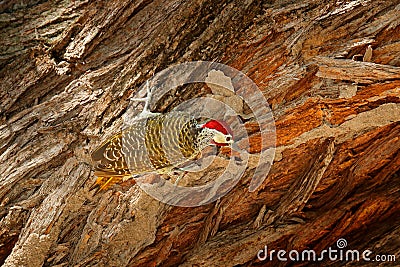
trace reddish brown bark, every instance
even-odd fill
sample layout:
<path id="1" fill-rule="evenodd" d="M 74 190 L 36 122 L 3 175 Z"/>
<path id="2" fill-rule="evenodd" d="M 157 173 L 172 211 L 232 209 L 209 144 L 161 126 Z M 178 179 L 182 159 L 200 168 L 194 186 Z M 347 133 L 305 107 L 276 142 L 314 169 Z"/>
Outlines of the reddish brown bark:
<path id="1" fill-rule="evenodd" d="M 400 1 L 333 1 L 327 0 L 283 1 L 3 1 L 0 5 L 1 30 L 0 71 L 0 262 L 7 266 L 177 266 L 301 266 L 311 262 L 259 261 L 256 253 L 266 245 L 271 249 L 298 250 L 313 249 L 318 252 L 336 245 L 337 239 L 346 238 L 348 249 L 371 250 L 374 254 L 395 255 L 398 263 L 400 256 L 400 204 L 399 200 L 400 132 Z M 130 98 L 141 84 L 155 73 L 174 64 L 196 60 L 216 61 L 241 70 L 258 85 L 274 111 L 277 139 L 274 164 L 261 187 L 251 193 L 248 188 L 254 166 L 250 165 L 244 176 L 230 193 L 214 203 L 194 208 L 168 206 L 145 194 L 136 184 L 115 185 L 110 191 L 93 197 L 88 189 L 95 179 L 89 155 L 100 142 L 120 129 Z M 189 86 L 163 98 L 155 110 L 165 112 L 185 100 L 210 94 L 211 90 L 205 87 Z M 260 152 L 261 144 L 256 122 L 249 116 L 246 120 L 252 155 Z M 376 262 L 325 261 L 322 265 L 368 265 L 375 266 Z"/>

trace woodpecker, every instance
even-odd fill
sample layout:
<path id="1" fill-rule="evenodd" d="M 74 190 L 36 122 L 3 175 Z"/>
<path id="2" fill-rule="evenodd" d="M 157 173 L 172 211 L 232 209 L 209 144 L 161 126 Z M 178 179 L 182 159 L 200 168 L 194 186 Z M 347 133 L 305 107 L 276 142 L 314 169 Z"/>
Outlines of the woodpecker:
<path id="1" fill-rule="evenodd" d="M 147 116 L 141 116 L 128 127 L 110 138 L 101 144 L 92 154 L 92 159 L 95 163 L 95 175 L 98 177 L 91 189 L 97 188 L 95 194 L 100 191 L 105 190 L 114 184 L 132 178 L 132 176 L 151 172 L 155 172 L 161 174 L 169 173 L 175 167 L 198 157 L 207 146 L 230 146 L 233 142 L 233 137 L 232 130 L 225 122 L 212 119 L 202 121 L 192 118 L 189 113 L 181 112 L 173 112 L 164 114 L 147 112 L 147 102 L 144 111 L 141 112 Z M 148 99 L 150 94 L 148 91 Z"/>

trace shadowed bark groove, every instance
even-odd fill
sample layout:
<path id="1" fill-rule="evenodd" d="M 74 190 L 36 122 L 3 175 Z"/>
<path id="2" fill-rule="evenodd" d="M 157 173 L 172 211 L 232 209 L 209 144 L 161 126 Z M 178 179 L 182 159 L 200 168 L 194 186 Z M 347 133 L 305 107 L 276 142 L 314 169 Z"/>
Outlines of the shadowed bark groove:
<path id="1" fill-rule="evenodd" d="M 371 250 L 374 254 L 394 255 L 400 261 L 400 179 L 399 175 L 400 157 L 400 1 L 369 0 L 243 1 L 180 0 L 98 1 L 85 0 L 21 1 L 8 0 L 0 3 L 0 261 L 5 266 L 301 266 L 309 262 L 279 262 L 276 256 L 271 260 L 260 261 L 256 254 L 267 245 L 269 249 L 299 250 L 313 249 L 318 253 L 329 247 L 335 248 L 338 238 L 347 239 L 347 249 Z M 277 139 L 274 163 L 262 186 L 252 193 L 247 190 L 255 167 L 251 165 L 234 189 L 215 203 L 193 208 L 168 206 L 152 198 L 131 182 L 115 186 L 105 193 L 94 196 L 88 189 L 95 179 L 89 155 L 101 141 L 120 130 L 131 97 L 136 93 L 140 85 L 157 72 L 175 64 L 196 60 L 215 61 L 239 69 L 257 84 L 271 106 L 275 116 Z M 188 86 L 171 92 L 159 102 L 156 111 L 165 112 L 185 100 L 213 93 L 209 87 Z M 249 136 L 251 153 L 256 154 L 261 150 L 261 140 L 256 121 L 250 116 L 244 120 Z M 323 265 L 359 265 L 376 266 L 376 262 L 325 261 Z M 204 180 L 216 170 L 195 174 Z M 218 160 L 223 163 L 226 150 L 222 149 Z M 219 95 L 213 97 L 229 103 L 229 99 Z"/>

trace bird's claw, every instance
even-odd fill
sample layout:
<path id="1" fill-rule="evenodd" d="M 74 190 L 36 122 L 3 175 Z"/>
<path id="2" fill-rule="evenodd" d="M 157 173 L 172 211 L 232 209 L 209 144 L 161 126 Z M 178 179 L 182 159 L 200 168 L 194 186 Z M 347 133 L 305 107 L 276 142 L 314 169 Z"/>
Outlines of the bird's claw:
<path id="1" fill-rule="evenodd" d="M 146 81 L 146 86 L 145 84 L 146 90 L 146 97 L 140 98 L 131 98 L 131 101 L 135 101 L 144 102 L 144 106 L 142 112 L 137 116 L 141 118 L 151 116 L 156 115 L 159 113 L 154 113 L 149 110 L 150 104 L 152 97 L 153 91 L 153 87 L 150 87 L 148 81 Z"/>

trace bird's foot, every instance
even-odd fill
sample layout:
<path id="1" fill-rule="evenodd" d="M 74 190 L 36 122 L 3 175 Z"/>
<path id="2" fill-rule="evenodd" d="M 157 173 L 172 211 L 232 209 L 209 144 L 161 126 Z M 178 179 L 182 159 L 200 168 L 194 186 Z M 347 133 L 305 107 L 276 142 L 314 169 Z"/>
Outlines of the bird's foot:
<path id="1" fill-rule="evenodd" d="M 183 171 L 185 170 L 177 169 L 180 171 L 175 170 L 175 172 L 173 172 L 168 176 L 172 177 L 170 176 L 176 176 L 176 174 L 174 173 L 178 172 L 178 174 L 179 174 L 174 183 L 175 186 L 177 186 L 179 182 L 184 176 L 187 172 L 188 174 L 188 171 Z"/>
<path id="2" fill-rule="evenodd" d="M 147 80 L 145 85 L 146 89 L 146 97 L 140 98 L 131 98 L 132 101 L 135 101 L 144 102 L 144 106 L 142 111 L 138 115 L 138 117 L 142 118 L 151 116 L 159 114 L 160 113 L 154 113 L 149 110 L 153 92 L 154 87 L 150 88 L 149 83 Z"/>
<path id="3" fill-rule="evenodd" d="M 175 179 L 174 185 L 176 185 L 177 186 L 179 181 L 184 175 L 184 173 L 180 174 L 176 180 Z"/>

